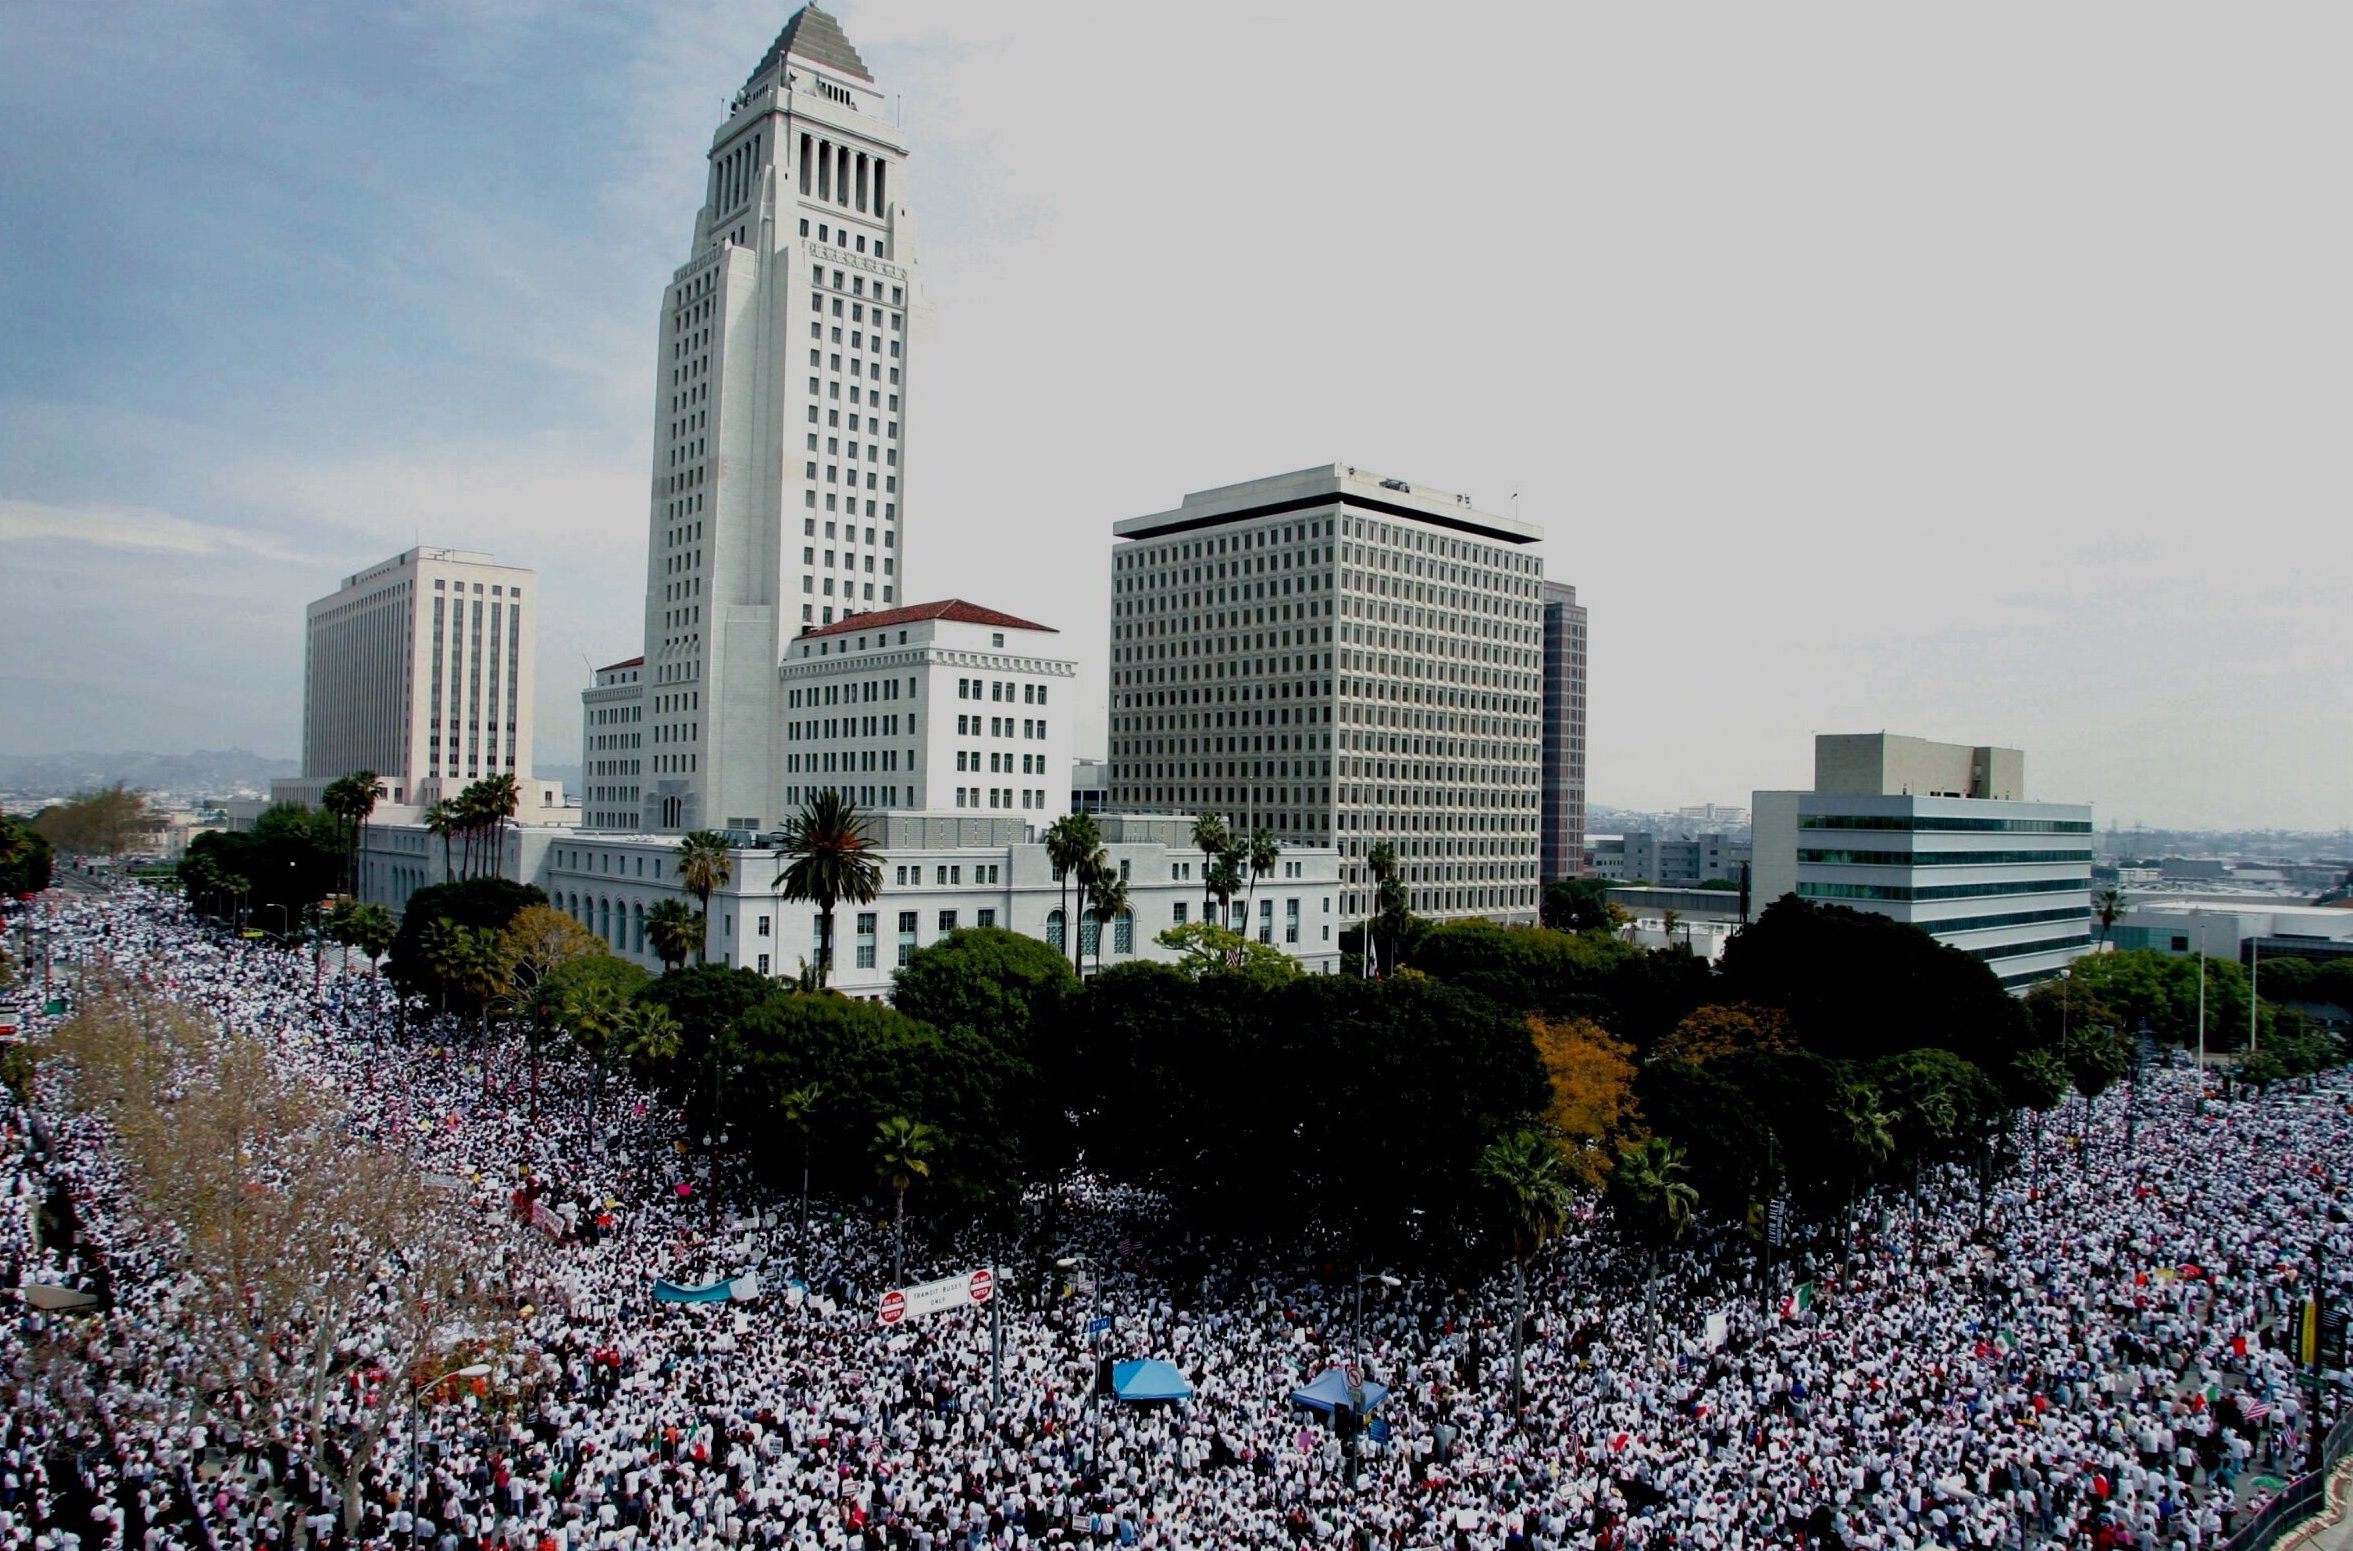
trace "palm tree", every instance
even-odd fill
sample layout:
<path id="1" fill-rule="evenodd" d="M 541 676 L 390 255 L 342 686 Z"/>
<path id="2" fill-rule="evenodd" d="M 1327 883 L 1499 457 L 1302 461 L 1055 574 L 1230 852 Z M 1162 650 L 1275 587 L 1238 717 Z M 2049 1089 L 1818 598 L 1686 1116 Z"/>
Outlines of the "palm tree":
<path id="1" fill-rule="evenodd" d="M 1282 848 L 1278 839 L 1272 830 L 1262 826 L 1253 830 L 1244 849 L 1243 860 L 1249 872 L 1245 906 L 1245 933 L 1249 929 L 1256 882 L 1261 877 L 1272 873 L 1278 863 Z"/>
<path id="2" fill-rule="evenodd" d="M 801 1134 L 804 1146 L 803 1173 L 798 1235 L 805 1245 L 811 1150 L 815 1118 L 824 1092 L 822 1083 L 812 1082 L 782 1094 L 778 1101 L 782 1119 Z"/>
<path id="3" fill-rule="evenodd" d="M 593 982 L 566 995 L 555 1009 L 556 1021 L 590 1065 L 592 1074 L 588 1097 L 587 1118 L 590 1134 L 595 1134 L 597 1106 L 606 1073 L 615 1054 L 617 1035 L 629 1006 L 612 986 Z"/>
<path id="4" fill-rule="evenodd" d="M 1664 946 L 1672 949 L 1677 928 L 1680 924 L 1680 914 L 1676 909 L 1668 908 L 1662 911 L 1662 928 L 1665 941 Z"/>
<path id="5" fill-rule="evenodd" d="M 642 1068 L 663 1066 L 677 1058 L 683 1046 L 683 1028 L 666 1006 L 649 1000 L 634 1000 L 624 1008 L 615 1026 L 614 1037 L 623 1057 Z"/>
<path id="6" fill-rule="evenodd" d="M 1522 1386 L 1527 1264 L 1564 1226 L 1571 1199 L 1569 1176 L 1561 1152 L 1552 1141 L 1536 1131 L 1523 1129 L 1503 1136 L 1482 1151 L 1477 1174 L 1496 1200 L 1510 1234 L 1515 1272 L 1512 1379 L 1513 1411 L 1518 1411 Z"/>
<path id="7" fill-rule="evenodd" d="M 1069 913 L 1069 889 L 1074 880 L 1079 883 L 1081 915 L 1085 911 L 1086 881 L 1081 871 L 1102 847 L 1100 830 L 1091 814 L 1080 812 L 1067 814 L 1046 829 L 1045 841 L 1049 858 L 1062 889 L 1062 914 L 1076 970 L 1083 976 L 1083 931 L 1077 930 L 1077 920 Z"/>
<path id="8" fill-rule="evenodd" d="M 518 810 L 520 797 L 516 776 L 504 772 L 484 779 L 480 784 L 482 812 L 491 845 L 491 867 L 503 873 L 503 832 Z"/>
<path id="9" fill-rule="evenodd" d="M 458 805 L 451 800 L 441 799 L 429 805 L 424 811 L 423 820 L 428 833 L 441 839 L 444 846 L 444 882 L 450 881 L 453 875 L 451 852 L 453 836 L 459 828 L 460 816 Z"/>
<path id="10" fill-rule="evenodd" d="M 377 804 L 380 778 L 376 772 L 363 769 L 329 783 L 322 793 L 322 806 L 343 825 L 345 844 L 345 893 L 357 893 L 356 865 L 362 828 Z"/>
<path id="11" fill-rule="evenodd" d="M 2100 936 L 2103 944 L 2110 938 L 2115 922 L 2127 907 L 2127 897 L 2121 889 L 2111 887 L 2094 897 L 2093 911 L 2100 927 Z"/>
<path id="12" fill-rule="evenodd" d="M 1368 945 L 1375 945 L 1375 962 L 1394 970 L 1393 958 L 1394 942 L 1388 955 L 1379 954 L 1373 940 L 1379 922 L 1389 911 L 1397 867 L 1396 854 L 1392 845 L 1384 840 L 1373 845 L 1366 855 L 1366 865 L 1373 881 L 1371 898 L 1372 908 L 1368 915 L 1365 931 Z"/>
<path id="13" fill-rule="evenodd" d="M 1684 1148 L 1669 1138 L 1655 1135 L 1638 1143 L 1622 1144 L 1611 1182 L 1621 1194 L 1621 1208 L 1630 1212 L 1637 1236 L 1656 1245 L 1678 1241 L 1691 1225 L 1699 1198 L 1696 1189 L 1688 1182 L 1688 1165 Z"/>
<path id="14" fill-rule="evenodd" d="M 1230 842 L 1230 834 L 1224 819 L 1205 811 L 1196 816 L 1191 831 L 1192 844 L 1203 853 L 1202 875 L 1204 886 L 1204 916 L 1208 915 L 1212 896 L 1209 881 L 1215 858 Z"/>
<path id="15" fill-rule="evenodd" d="M 930 1159 L 940 1140 L 939 1130 L 925 1123 L 894 1115 L 879 1122 L 875 1139 L 877 1175 L 894 1190 L 896 1201 L 894 1215 L 894 1283 L 903 1279 L 903 1234 L 904 1204 L 907 1192 L 915 1181 L 931 1176 Z"/>
<path id="16" fill-rule="evenodd" d="M 1099 869 L 1091 887 L 1092 915 L 1097 924 L 1095 954 L 1098 973 L 1103 967 L 1104 937 L 1116 921 L 1130 906 L 1128 883 L 1109 868 Z"/>
<path id="17" fill-rule="evenodd" d="M 1230 926 L 1230 901 L 1233 893 L 1243 891 L 1244 881 L 1240 866 L 1240 853 L 1231 845 L 1219 853 L 1210 867 L 1207 877 L 1208 887 L 1217 898 L 1217 925 L 1223 928 Z"/>
<path id="18" fill-rule="evenodd" d="M 834 910 L 842 899 L 859 905 L 872 902 L 880 891 L 880 859 L 866 819 L 844 793 L 832 787 L 815 792 L 786 828 L 784 839 L 775 856 L 786 863 L 772 885 L 787 900 L 812 902 L 819 912 L 819 982 L 822 986 L 829 977 L 833 957 Z"/>
<path id="19" fill-rule="evenodd" d="M 709 898 L 717 888 L 725 886 L 733 875 L 727 837 L 709 830 L 698 830 L 685 835 L 679 843 L 678 868 L 681 885 L 696 897 L 701 907 L 703 921 L 707 924 Z M 698 942 L 697 955 L 707 957 L 706 944 Z"/>
<path id="20" fill-rule="evenodd" d="M 647 937 L 665 970 L 678 968 L 699 950 L 706 937 L 704 917 L 697 913 L 682 900 L 666 898 L 656 903 L 646 914 Z"/>

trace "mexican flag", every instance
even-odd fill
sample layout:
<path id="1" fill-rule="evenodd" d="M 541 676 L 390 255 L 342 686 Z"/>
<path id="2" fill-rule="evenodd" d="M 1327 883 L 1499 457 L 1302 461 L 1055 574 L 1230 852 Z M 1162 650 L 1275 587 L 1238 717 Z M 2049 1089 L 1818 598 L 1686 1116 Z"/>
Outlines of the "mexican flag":
<path id="1" fill-rule="evenodd" d="M 2013 1334 L 2004 1328 L 1997 1332 L 1992 1343 L 1995 1350 L 2002 1355 L 2007 1356 L 2015 1350 L 2016 1343 Z"/>
<path id="2" fill-rule="evenodd" d="M 1784 1301 L 1780 1316 L 1786 1320 L 1813 1308 L 1815 1298 L 1815 1285 L 1811 1282 L 1800 1283 Z"/>

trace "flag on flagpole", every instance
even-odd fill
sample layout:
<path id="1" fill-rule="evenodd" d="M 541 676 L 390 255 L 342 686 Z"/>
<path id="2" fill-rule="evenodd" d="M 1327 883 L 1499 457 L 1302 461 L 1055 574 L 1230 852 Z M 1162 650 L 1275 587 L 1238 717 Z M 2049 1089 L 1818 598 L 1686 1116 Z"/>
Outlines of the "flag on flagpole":
<path id="1" fill-rule="evenodd" d="M 2013 1352 L 2016 1345 L 2014 1335 L 2006 1329 L 1998 1330 L 1992 1343 L 1996 1351 L 2005 1356 Z"/>
<path id="2" fill-rule="evenodd" d="M 1809 1282 L 1800 1283 L 1784 1301 L 1780 1316 L 1786 1320 L 1811 1309 L 1815 1298 L 1815 1283 Z"/>

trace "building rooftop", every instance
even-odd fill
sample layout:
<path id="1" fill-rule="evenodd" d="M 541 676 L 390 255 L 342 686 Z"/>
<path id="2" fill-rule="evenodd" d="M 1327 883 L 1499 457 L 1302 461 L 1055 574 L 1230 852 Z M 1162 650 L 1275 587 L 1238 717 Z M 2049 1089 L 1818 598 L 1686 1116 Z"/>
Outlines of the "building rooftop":
<path id="1" fill-rule="evenodd" d="M 794 13 L 746 82 L 746 87 L 777 66 L 788 55 L 796 56 L 872 83 L 873 78 L 853 45 L 849 41 L 835 18 L 815 5 L 806 5 Z"/>
<path id="2" fill-rule="evenodd" d="M 1114 535 L 1131 540 L 1236 523 L 1289 511 L 1325 507 L 1338 501 L 1352 507 L 1468 533 L 1511 544 L 1535 543 L 1544 537 L 1541 526 L 1477 510 L 1468 496 L 1421 486 L 1352 465 L 1329 464 L 1186 494 L 1180 508 L 1114 523 Z"/>
<path id="3" fill-rule="evenodd" d="M 616 671 L 644 665 L 646 660 L 643 655 L 635 657 L 611 664 L 595 670 L 600 673 Z"/>
<path id="4" fill-rule="evenodd" d="M 848 615 L 832 624 L 808 628 L 794 639 L 807 640 L 922 621 L 945 621 L 1057 634 L 1056 629 L 958 599 L 950 599 L 895 608 Z"/>

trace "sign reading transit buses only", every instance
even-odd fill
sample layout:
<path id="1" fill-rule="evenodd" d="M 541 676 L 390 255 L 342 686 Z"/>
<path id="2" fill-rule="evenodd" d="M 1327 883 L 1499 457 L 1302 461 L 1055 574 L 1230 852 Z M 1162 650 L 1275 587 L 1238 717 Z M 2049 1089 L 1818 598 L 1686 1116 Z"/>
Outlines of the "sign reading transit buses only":
<path id="1" fill-rule="evenodd" d="M 882 1324 L 895 1325 L 905 1320 L 987 1303 L 994 1294 L 994 1272 L 986 1267 L 905 1288 L 887 1291 L 881 1298 L 878 1314 Z"/>

